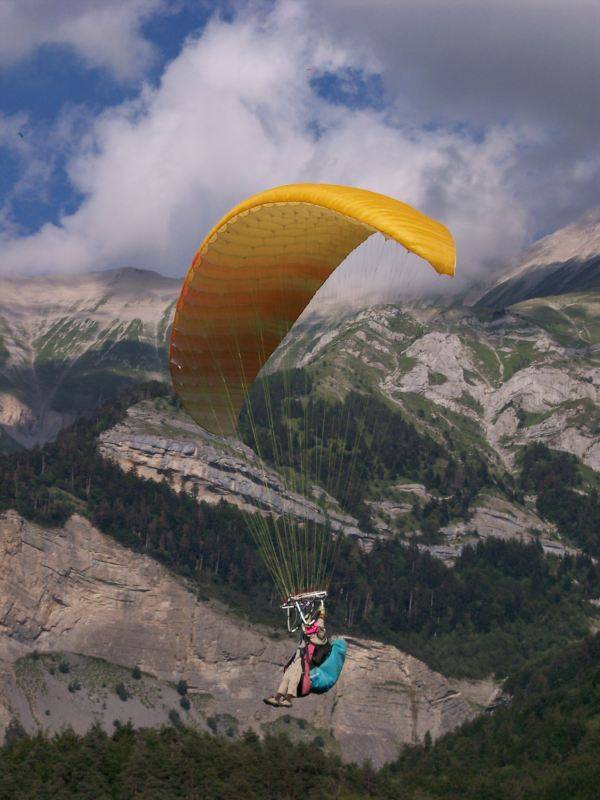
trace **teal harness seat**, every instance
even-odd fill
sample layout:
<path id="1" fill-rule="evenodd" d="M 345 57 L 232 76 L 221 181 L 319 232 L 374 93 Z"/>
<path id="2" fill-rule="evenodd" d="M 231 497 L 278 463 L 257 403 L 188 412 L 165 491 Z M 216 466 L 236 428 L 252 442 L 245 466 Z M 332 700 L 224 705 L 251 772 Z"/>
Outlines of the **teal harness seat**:
<path id="1" fill-rule="evenodd" d="M 320 694 L 327 692 L 333 687 L 339 678 L 343 668 L 346 656 L 347 646 L 344 639 L 339 638 L 331 641 L 331 651 L 325 660 L 317 667 L 313 667 L 310 671 L 310 692 Z"/>

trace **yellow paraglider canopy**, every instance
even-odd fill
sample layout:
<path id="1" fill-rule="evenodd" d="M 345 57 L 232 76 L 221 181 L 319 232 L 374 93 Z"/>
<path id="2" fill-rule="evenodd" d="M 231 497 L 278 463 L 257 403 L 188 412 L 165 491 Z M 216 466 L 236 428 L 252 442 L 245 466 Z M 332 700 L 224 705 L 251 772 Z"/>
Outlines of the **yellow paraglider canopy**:
<path id="1" fill-rule="evenodd" d="M 226 214 L 204 239 L 188 271 L 177 306 L 171 339 L 170 366 L 173 384 L 186 409 L 203 428 L 218 435 L 233 435 L 237 418 L 253 380 L 324 281 L 353 250 L 377 231 L 429 262 L 438 273 L 454 275 L 456 250 L 449 230 L 408 205 L 387 196 L 362 189 L 325 184 L 293 184 L 268 190 L 245 200 Z"/>

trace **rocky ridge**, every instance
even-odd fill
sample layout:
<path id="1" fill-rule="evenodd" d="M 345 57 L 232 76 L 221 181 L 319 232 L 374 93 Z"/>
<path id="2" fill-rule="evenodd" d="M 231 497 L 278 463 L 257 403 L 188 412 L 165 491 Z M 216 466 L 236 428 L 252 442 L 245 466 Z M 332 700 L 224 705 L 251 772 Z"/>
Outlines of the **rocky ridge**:
<path id="1" fill-rule="evenodd" d="M 129 409 L 124 422 L 100 435 L 98 445 L 101 453 L 120 465 L 126 471 L 134 467 L 139 476 L 159 481 L 166 478 L 177 491 L 185 491 L 208 503 L 215 503 L 224 500 L 246 511 L 279 515 L 284 514 L 312 520 L 322 524 L 327 521 L 335 531 L 342 531 L 347 535 L 369 538 L 367 534 L 361 532 L 355 519 L 341 510 L 336 500 L 315 486 L 312 493 L 314 500 L 295 493 L 288 488 L 278 473 L 261 462 L 253 451 L 238 440 L 221 438 L 208 433 L 190 421 L 185 413 L 177 411 L 171 404 L 144 402 Z"/>
<path id="2" fill-rule="evenodd" d="M 457 448 L 477 449 L 496 471 L 514 470 L 517 451 L 530 441 L 541 441 L 554 448 L 570 451 L 592 469 L 600 469 L 600 368 L 599 296 L 590 294 L 529 301 L 505 312 L 491 313 L 475 309 L 429 309 L 386 306 L 372 308 L 347 317 L 334 328 L 319 322 L 302 326 L 295 337 L 289 337 L 270 365 L 271 369 L 300 364 L 316 376 L 317 390 L 340 400 L 352 388 L 373 392 L 398 407 L 417 429 L 439 439 L 441 430 L 450 431 Z M 222 498 L 245 509 L 292 513 L 317 519 L 326 513 L 336 528 L 361 537 L 368 547 L 371 538 L 359 530 L 356 520 L 342 512 L 330 496 L 323 500 L 317 493 L 309 500 L 287 492 L 275 472 L 260 469 L 251 451 L 238 442 L 205 436 L 182 412 L 145 404 L 130 410 L 122 425 L 102 435 L 99 449 L 123 467 L 160 481 L 167 475 L 176 488 L 187 490 L 212 503 Z M 543 545 L 557 555 L 569 551 L 552 525 L 538 517 L 533 498 L 520 505 L 486 491 L 472 501 L 469 520 L 443 527 L 447 542 L 430 550 L 445 559 L 456 557 L 463 545 L 473 540 L 474 529 L 481 536 L 542 537 Z M 392 535 L 399 530 L 411 535 L 405 523 L 415 502 L 424 503 L 432 498 L 425 488 L 398 484 L 380 488 L 380 495 L 370 501 L 377 535 Z"/>
<path id="3" fill-rule="evenodd" d="M 224 500 L 245 511 L 291 515 L 320 522 L 328 520 L 333 529 L 358 538 L 365 549 L 369 550 L 377 536 L 394 536 L 393 521 L 411 512 L 413 502 L 427 502 L 433 496 L 423 485 L 406 483 L 390 487 L 395 499 L 370 501 L 376 533 L 368 533 L 360 529 L 356 520 L 343 512 L 330 496 L 323 505 L 323 493 L 319 491 L 319 502 L 289 492 L 275 471 L 262 469 L 254 453 L 237 440 L 224 441 L 201 430 L 190 421 L 185 414 L 162 402 L 145 401 L 130 408 L 124 421 L 100 436 L 99 447 L 101 453 L 120 465 L 123 470 L 135 469 L 139 476 L 157 481 L 166 480 L 178 491 L 185 491 L 206 502 L 215 503 Z M 560 556 L 577 551 L 562 542 L 554 525 L 539 516 L 532 498 L 527 498 L 524 505 L 515 504 L 491 492 L 482 492 L 473 504 L 469 521 L 449 524 L 440 530 L 447 540 L 443 545 L 418 545 L 448 563 L 452 563 L 466 545 L 491 536 L 524 541 L 539 541 L 547 552 Z"/>
<path id="4" fill-rule="evenodd" d="M 350 640 L 347 663 L 339 683 L 328 695 L 297 700 L 291 713 L 265 708 L 259 699 L 272 688 L 289 653 L 291 642 L 269 637 L 268 632 L 233 617 L 217 604 L 199 601 L 183 584 L 150 558 L 126 550 L 76 515 L 62 528 L 47 528 L 25 521 L 13 511 L 0 515 L 0 661 L 3 667 L 0 688 L 0 728 L 16 717 L 28 732 L 41 728 L 54 730 L 67 723 L 82 731 L 95 720 L 112 729 L 112 720 L 132 718 L 140 725 L 166 721 L 177 700 L 173 682 L 187 680 L 191 709 L 177 711 L 189 724 L 232 736 L 249 727 L 260 733 L 283 728 L 292 733 L 302 731 L 318 734 L 347 760 L 370 758 L 377 765 L 394 757 L 401 743 L 421 741 L 428 731 L 434 739 L 474 716 L 481 703 L 488 704 L 498 692 L 494 685 L 486 682 L 454 684 L 419 661 L 391 646 L 365 640 Z M 131 696 L 126 702 L 114 698 L 114 682 L 123 682 Z M 129 670 L 138 664 L 143 674 L 141 681 L 133 681 Z M 69 676 L 62 675 L 56 664 L 69 663 Z M 67 693 L 66 683 L 76 678 L 80 686 Z"/>
<path id="5" fill-rule="evenodd" d="M 299 363 L 306 367 L 325 365 L 330 374 L 322 380 L 329 387 L 336 385 L 341 393 L 360 377 L 415 418 L 413 396 L 424 398 L 446 423 L 469 439 L 475 436 L 491 458 L 510 469 L 514 450 L 532 438 L 574 453 L 593 469 L 600 469 L 600 443 L 597 426 L 600 395 L 600 331 L 597 322 L 600 311 L 600 295 L 589 293 L 528 301 L 503 312 L 489 313 L 473 309 L 422 309 L 388 306 L 369 309 L 348 320 L 334 330 L 318 324 L 304 333 L 280 358 L 281 363 Z"/>

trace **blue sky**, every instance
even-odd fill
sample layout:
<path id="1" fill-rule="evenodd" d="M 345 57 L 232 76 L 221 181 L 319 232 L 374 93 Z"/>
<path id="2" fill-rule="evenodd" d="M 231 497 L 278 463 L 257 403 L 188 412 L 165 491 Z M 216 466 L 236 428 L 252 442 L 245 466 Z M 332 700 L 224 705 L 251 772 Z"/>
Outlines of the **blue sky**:
<path id="1" fill-rule="evenodd" d="M 233 202 L 268 186 L 297 181 L 344 182 L 392 194 L 443 220 L 456 233 L 461 271 L 469 279 L 512 257 L 539 235 L 570 222 L 598 203 L 600 160 L 598 154 L 599 16 L 597 3 L 574 0 L 567 15 L 558 0 L 486 2 L 439 0 L 372 0 L 368 5 L 350 0 L 281 0 L 221 3 L 186 0 L 6 0 L 0 12 L 0 275 L 89 270 L 131 265 L 180 276 L 203 234 Z"/>
<path id="2" fill-rule="evenodd" d="M 124 77 L 107 62 L 89 65 L 80 51 L 70 43 L 43 42 L 27 51 L 22 58 L 6 64 L 0 72 L 1 111 L 4 116 L 22 120 L 13 147 L 4 147 L 0 152 L 0 192 L 9 196 L 11 219 L 21 235 L 31 234 L 46 222 L 59 223 L 61 216 L 75 211 L 83 196 L 69 180 L 66 169 L 68 155 L 57 148 L 51 156 L 55 161 L 42 191 L 30 190 L 10 198 L 11 188 L 26 169 L 29 153 L 23 157 L 30 142 L 40 150 L 45 150 L 39 143 L 65 115 L 80 109 L 87 117 L 97 115 L 136 97 L 143 83 L 158 84 L 166 63 L 177 57 L 187 36 L 199 35 L 215 9 L 208 3 L 185 2 L 158 7 L 148 19 L 140 18 L 139 35 L 152 46 L 152 56 L 140 71 L 134 70 Z"/>

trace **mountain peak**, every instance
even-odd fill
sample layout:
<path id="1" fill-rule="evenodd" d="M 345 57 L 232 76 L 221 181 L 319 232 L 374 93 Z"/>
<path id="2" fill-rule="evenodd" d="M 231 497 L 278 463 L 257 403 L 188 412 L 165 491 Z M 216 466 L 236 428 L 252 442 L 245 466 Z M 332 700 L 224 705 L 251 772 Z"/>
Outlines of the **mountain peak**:
<path id="1" fill-rule="evenodd" d="M 515 274 L 534 266 L 543 266 L 551 264 L 562 263 L 572 260 L 586 261 L 600 254 L 600 208 L 595 208 L 579 220 L 564 227 L 538 240 L 527 250 Z"/>
<path id="2" fill-rule="evenodd" d="M 44 274 L 22 277 L 0 277 L 0 283 L 17 288 L 25 286 L 35 289 L 40 288 L 55 288 L 59 290 L 64 287 L 93 287 L 100 291 L 104 289 L 120 287 L 126 289 L 130 287 L 136 287 L 138 291 L 142 287 L 154 289 L 168 289 L 173 290 L 181 284 L 181 278 L 175 278 L 167 277 L 155 271 L 125 266 L 117 268 L 87 272 Z"/>
<path id="3" fill-rule="evenodd" d="M 600 289 L 600 208 L 595 208 L 579 220 L 540 239 L 525 251 L 516 268 L 501 278 L 476 304 L 485 306 L 507 306 L 531 298 Z"/>
<path id="4" fill-rule="evenodd" d="M 181 278 L 173 278 L 164 276 L 156 271 L 126 266 L 102 271 L 96 271 L 89 273 L 92 276 L 99 282 L 104 283 L 110 287 L 120 287 L 124 289 L 136 287 L 138 289 L 143 286 L 147 288 L 166 288 L 170 289 L 177 287 L 181 284 Z"/>

